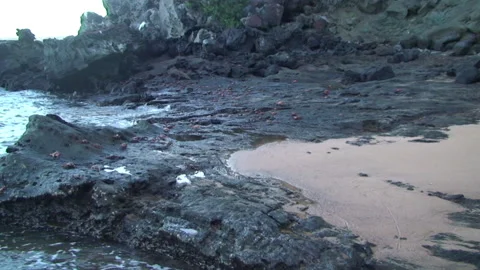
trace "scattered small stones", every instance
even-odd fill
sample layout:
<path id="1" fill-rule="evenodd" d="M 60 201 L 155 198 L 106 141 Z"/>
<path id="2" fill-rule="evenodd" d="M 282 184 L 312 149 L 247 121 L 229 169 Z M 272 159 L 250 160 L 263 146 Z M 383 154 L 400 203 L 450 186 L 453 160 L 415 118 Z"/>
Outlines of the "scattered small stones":
<path id="1" fill-rule="evenodd" d="M 386 180 L 386 182 L 396 186 L 399 187 L 404 188 L 410 191 L 413 191 L 415 187 L 412 185 L 405 183 L 404 183 L 400 181 Z"/>
<path id="2" fill-rule="evenodd" d="M 454 202 L 461 202 L 466 199 L 465 198 L 463 194 L 448 194 L 440 192 L 428 192 L 428 196 L 433 196 L 446 200 Z"/>

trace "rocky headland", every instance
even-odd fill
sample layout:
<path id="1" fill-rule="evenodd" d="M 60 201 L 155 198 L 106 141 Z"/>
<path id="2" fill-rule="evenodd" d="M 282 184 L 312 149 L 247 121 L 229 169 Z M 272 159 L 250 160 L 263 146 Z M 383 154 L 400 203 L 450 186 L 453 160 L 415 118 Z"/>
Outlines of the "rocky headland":
<path id="1" fill-rule="evenodd" d="M 115 241 L 137 248 L 167 255 L 186 262 L 197 269 L 414 269 L 418 266 L 396 260 L 378 261 L 373 258 L 372 244 L 346 230 L 331 226 L 320 217 L 288 212 L 285 205 L 309 205 L 300 191 L 273 179 L 254 179 L 234 174 L 225 163 L 226 158 L 235 151 L 286 138 L 317 142 L 332 138 L 381 134 L 404 136 L 422 136 L 427 140 L 445 139 L 440 129 L 451 125 L 476 123 L 480 118 L 480 38 L 480 6 L 473 1 L 424 0 L 420 1 L 369 0 L 353 1 L 272 0 L 240 1 L 149 1 L 103 0 L 108 16 L 86 13 L 81 16 L 82 25 L 77 36 L 37 41 L 28 29 L 18 30 L 19 41 L 0 41 L 0 86 L 8 90 L 39 89 L 104 105 L 124 105 L 130 109 L 146 104 L 154 106 L 171 105 L 171 112 L 166 117 L 153 117 L 127 129 L 102 128 L 70 124 L 55 115 L 32 115 L 25 133 L 0 161 L 0 221 L 5 224 L 72 232 Z M 477 229 L 479 202 L 470 198 L 454 201 L 446 193 L 438 197 L 463 205 L 468 209 L 451 217 Z M 480 267 L 479 253 L 452 251 L 444 247 L 439 239 L 439 245 L 429 247 L 433 255 Z"/>

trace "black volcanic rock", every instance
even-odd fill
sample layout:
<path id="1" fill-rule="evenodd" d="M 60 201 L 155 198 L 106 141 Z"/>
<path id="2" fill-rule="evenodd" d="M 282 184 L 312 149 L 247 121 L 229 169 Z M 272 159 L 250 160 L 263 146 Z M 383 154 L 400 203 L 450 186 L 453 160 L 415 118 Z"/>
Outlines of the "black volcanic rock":
<path id="1" fill-rule="evenodd" d="M 17 34 L 19 37 L 19 41 L 0 41 L 0 86 L 9 90 L 38 89 L 49 89 L 49 83 L 43 71 L 44 67 L 43 54 L 43 45 L 41 42 L 35 41 L 35 37 L 31 31 L 27 29 L 23 29 L 21 30 L 17 30 Z"/>

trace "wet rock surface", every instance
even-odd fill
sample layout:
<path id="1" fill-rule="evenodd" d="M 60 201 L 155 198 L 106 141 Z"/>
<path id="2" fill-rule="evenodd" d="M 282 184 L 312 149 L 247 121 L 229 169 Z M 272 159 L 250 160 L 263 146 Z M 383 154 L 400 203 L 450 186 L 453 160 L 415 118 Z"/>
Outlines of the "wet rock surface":
<path id="1" fill-rule="evenodd" d="M 0 87 L 13 90 L 30 89 L 34 88 L 41 89 L 48 89 L 49 85 L 47 78 L 43 72 L 43 43 L 34 40 L 35 38 L 33 34 L 27 29 L 16 30 L 19 41 L 0 41 Z"/>
<path id="2" fill-rule="evenodd" d="M 312 232 L 331 227 L 318 217 L 314 222 L 303 222 L 298 218 L 283 211 L 280 207 L 289 200 L 288 190 L 275 183 L 258 183 L 249 179 L 231 175 L 223 165 L 220 158 L 212 160 L 213 149 L 197 149 L 191 144 L 187 152 L 182 151 L 182 145 L 173 146 L 172 141 L 163 128 L 144 122 L 129 130 L 94 129 L 72 125 L 54 115 L 40 116 L 33 115 L 30 119 L 26 132 L 17 143 L 19 150 L 2 158 L 2 180 L 1 209 L 2 223 L 37 228 L 53 226 L 62 231 L 81 233 L 104 239 L 114 240 L 149 251 L 167 254 L 201 268 L 216 266 L 224 268 L 296 268 L 300 265 L 309 265 L 309 269 L 321 269 L 333 265 L 337 268 L 365 268 L 369 266 L 371 253 L 369 247 L 351 239 L 346 231 L 335 230 L 335 242 L 330 238 L 320 237 L 312 238 L 306 232 Z M 181 175 L 191 178 L 187 183 L 179 180 Z M 292 229 L 297 223 L 308 230 Z M 65 169 L 65 163 L 75 163 L 74 167 Z M 127 142 L 129 147 L 122 147 Z"/>
<path id="3" fill-rule="evenodd" d="M 126 130 L 72 125 L 53 115 L 31 117 L 25 133 L 0 161 L 0 222 L 12 225 L 37 228 L 49 227 L 116 241 L 138 248 L 179 258 L 198 268 L 271 269 L 368 269 L 413 269 L 412 265 L 399 261 L 373 262 L 369 244 L 348 232 L 331 227 L 320 218 L 293 214 L 282 209 L 289 202 L 302 200 L 300 193 L 275 181 L 251 179 L 233 174 L 223 162 L 234 151 L 286 138 L 318 142 L 331 138 L 363 136 L 355 145 L 368 144 L 371 135 L 424 136 L 418 143 L 435 142 L 445 137 L 438 130 L 454 124 L 476 123 L 480 119 L 479 62 L 474 49 L 478 42 L 474 14 L 458 28 L 435 29 L 427 35 L 418 35 L 434 22 L 436 11 L 449 10 L 436 1 L 424 1 L 412 6 L 395 5 L 390 1 L 362 1 L 361 5 L 336 10 L 334 21 L 324 14 L 329 5 L 304 6 L 310 1 L 255 1 L 256 8 L 242 22 L 248 27 L 221 31 L 205 25 L 179 1 L 170 1 L 162 6 L 159 1 L 105 1 L 109 16 L 101 18 L 93 14 L 84 14 L 79 35 L 61 40 L 34 41 L 27 31 L 20 32 L 18 41 L 0 43 L 0 85 L 12 91 L 29 88 L 80 93 L 99 91 L 113 95 L 81 97 L 89 102 L 133 108 L 146 104 L 172 107 L 168 116 L 155 116 Z M 450 217 L 473 227 L 478 225 L 479 204 L 476 200 L 443 194 L 431 194 L 460 204 L 467 209 Z M 477 253 L 467 254 L 434 246 L 429 248 L 435 256 L 477 265 Z M 411 25 L 397 23 L 425 15 L 428 20 L 409 36 L 397 35 Z M 392 181 L 397 186 L 408 189 L 415 187 Z M 369 33 L 357 31 L 357 27 L 368 27 Z M 450 52 L 442 54 L 416 48 Z M 458 13 L 462 5 L 451 7 Z M 353 17 L 360 12 L 363 17 Z"/>
<path id="4" fill-rule="evenodd" d="M 353 62 L 346 61 L 347 57 L 335 56 L 293 70 L 283 67 L 275 74 L 263 79 L 254 77 L 242 80 L 218 77 L 178 80 L 156 72 L 167 66 L 163 60 L 147 63 L 155 68 L 139 74 L 132 79 L 143 82 L 140 86 L 131 86 L 139 95 L 89 97 L 90 102 L 109 104 L 145 104 L 172 105 L 168 116 L 153 117 L 125 130 L 77 126 L 65 122 L 54 115 L 31 117 L 24 135 L 1 161 L 0 215 L 4 223 L 39 228 L 47 226 L 117 241 L 145 250 L 164 253 L 176 258 L 182 258 L 200 268 L 215 265 L 226 268 L 297 268 L 300 264 L 313 269 L 324 269 L 325 265 L 354 269 L 374 267 L 369 246 L 346 231 L 336 229 L 318 219 L 306 219 L 286 211 L 281 207 L 292 201 L 302 200 L 299 193 L 274 181 L 259 181 L 232 174 L 224 163 L 229 154 L 237 150 L 284 138 L 318 141 L 333 138 L 361 136 L 365 139 L 353 144 L 369 143 L 369 136 L 380 133 L 440 139 L 446 135 L 438 130 L 453 124 L 475 123 L 480 117 L 478 109 L 480 93 L 474 85 L 456 84 L 446 76 L 449 56 L 424 55 L 422 62 L 403 63 L 392 67 L 396 75 L 394 79 L 342 84 L 343 69 L 360 69 L 376 63 L 379 67 L 388 59 L 374 56 L 358 56 Z M 478 218 L 478 205 L 474 204 L 464 213 L 455 214 L 457 219 L 473 224 Z M 185 57 L 174 60 L 180 72 L 195 74 L 187 67 L 199 60 Z M 433 253 L 455 261 L 453 253 L 446 251 Z M 393 261 L 378 263 L 379 267 L 385 265 L 403 265 Z"/>

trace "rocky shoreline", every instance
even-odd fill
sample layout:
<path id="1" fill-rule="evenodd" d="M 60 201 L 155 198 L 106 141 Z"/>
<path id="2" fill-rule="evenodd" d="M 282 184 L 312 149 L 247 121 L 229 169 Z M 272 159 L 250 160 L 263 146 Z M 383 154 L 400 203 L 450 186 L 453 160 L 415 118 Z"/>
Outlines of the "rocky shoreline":
<path id="1" fill-rule="evenodd" d="M 374 261 L 370 244 L 347 231 L 332 227 L 319 217 L 303 217 L 284 210 L 284 205 L 305 201 L 300 192 L 277 181 L 251 179 L 234 174 L 224 162 L 232 152 L 282 138 L 317 141 L 333 138 L 382 134 L 402 136 L 423 136 L 427 139 L 444 139 L 446 135 L 438 130 L 454 124 L 472 124 L 480 119 L 478 87 L 480 60 L 475 54 L 475 41 L 467 44 L 466 56 L 457 57 L 454 47 L 472 30 L 464 31 L 461 36 L 432 38 L 430 49 L 449 50 L 443 53 L 406 46 L 405 39 L 388 42 L 351 42 L 340 39 L 320 12 L 302 9 L 307 4 L 301 1 L 285 10 L 289 21 L 267 17 L 278 13 L 266 12 L 267 7 L 277 10 L 279 3 L 265 3 L 248 12 L 243 27 L 216 32 L 214 27 L 199 27 L 202 18 L 187 13 L 182 1 L 170 1 L 175 5 L 153 9 L 161 13 L 174 10 L 168 29 L 149 28 L 154 22 L 140 26 L 146 20 L 144 7 L 125 0 L 132 14 L 118 13 L 125 8 L 110 6 L 107 19 L 84 13 L 80 35 L 62 40 L 33 41 L 26 30 L 19 31 L 20 41 L 0 42 L 0 82 L 9 90 L 35 88 L 68 95 L 102 105 L 125 105 L 127 110 L 146 104 L 154 106 L 172 105 L 167 117 L 154 117 L 125 130 L 72 125 L 53 115 L 31 117 L 25 133 L 0 161 L 0 219 L 3 224 L 74 232 L 119 242 L 134 247 L 174 257 L 202 269 L 375 269 L 415 269 L 407 263 Z M 469 226 L 476 225 L 478 204 L 471 203 L 465 216 L 459 213 L 451 219 L 471 221 Z M 430 247 L 436 255 L 454 261 L 463 260 L 439 247 Z M 129 16 L 129 24 L 118 23 Z M 388 10 L 380 6 L 377 15 Z"/>
<path id="2" fill-rule="evenodd" d="M 353 57 L 365 55 L 388 56 L 388 63 L 397 64 L 416 60 L 424 49 L 448 53 L 453 56 L 475 55 L 480 52 L 480 24 L 478 18 L 480 10 L 474 3 L 469 7 L 470 0 L 453 4 L 447 4 L 440 1 L 385 1 L 348 1 L 270 0 L 254 1 L 237 11 L 245 17 L 241 19 L 243 26 L 233 28 L 224 26 L 187 0 L 155 1 L 125 1 L 103 0 L 107 13 L 106 18 L 88 11 L 81 16 L 81 26 L 77 36 L 71 36 L 62 40 L 50 39 L 35 42 L 35 36 L 27 29 L 17 30 L 19 41 L 0 41 L 0 86 L 9 90 L 38 89 L 61 93 L 132 93 L 143 92 L 142 81 L 131 82 L 132 76 L 145 71 L 154 71 L 149 75 L 168 80 L 188 80 L 220 75 L 228 78 L 265 77 L 277 74 L 281 68 L 296 69 L 305 65 L 312 64 L 320 58 L 349 55 Z M 452 66 L 450 74 L 458 77 L 457 82 L 466 84 L 478 82 L 480 78 L 478 66 Z M 154 64 L 146 63 L 169 59 L 171 63 L 159 71 Z M 368 76 L 360 78 L 354 74 L 353 82 L 367 80 Z M 352 77 L 349 72 L 345 69 L 345 76 Z M 224 6 L 216 7 L 228 9 L 228 2 Z M 435 21 L 444 22 L 434 26 Z M 203 3 L 210 9 L 216 8 Z"/>

